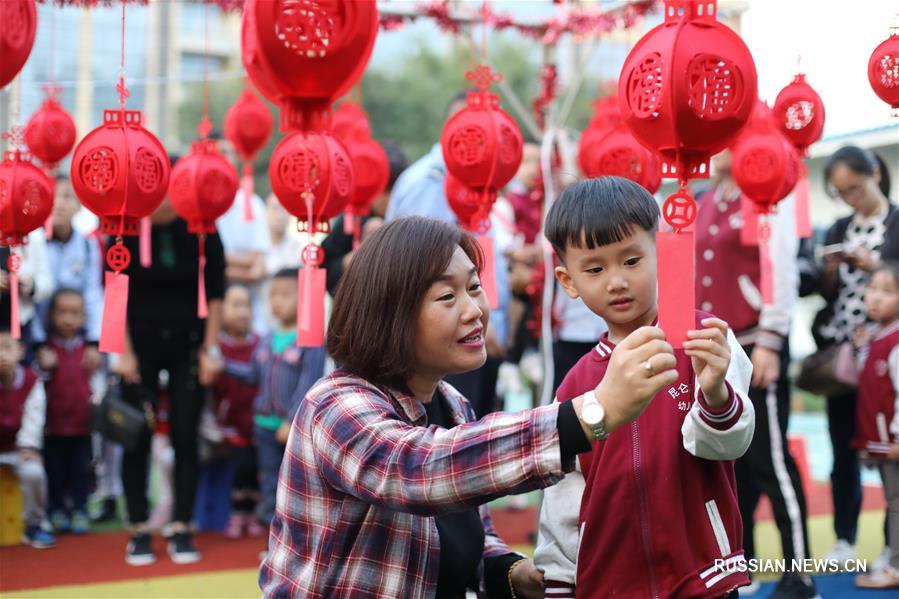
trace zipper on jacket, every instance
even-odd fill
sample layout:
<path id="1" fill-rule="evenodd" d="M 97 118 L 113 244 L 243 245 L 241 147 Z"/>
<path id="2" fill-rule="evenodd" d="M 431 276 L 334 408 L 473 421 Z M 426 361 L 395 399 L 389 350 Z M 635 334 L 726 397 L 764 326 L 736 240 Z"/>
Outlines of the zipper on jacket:
<path id="1" fill-rule="evenodd" d="M 655 599 L 660 597 L 656 573 L 652 556 L 651 532 L 649 528 L 649 518 L 646 492 L 644 483 L 640 445 L 639 430 L 636 422 L 631 422 L 633 465 L 633 469 L 639 509 L 639 516 L 641 531 L 642 544 L 647 565 L 651 592 L 651 596 Z"/>

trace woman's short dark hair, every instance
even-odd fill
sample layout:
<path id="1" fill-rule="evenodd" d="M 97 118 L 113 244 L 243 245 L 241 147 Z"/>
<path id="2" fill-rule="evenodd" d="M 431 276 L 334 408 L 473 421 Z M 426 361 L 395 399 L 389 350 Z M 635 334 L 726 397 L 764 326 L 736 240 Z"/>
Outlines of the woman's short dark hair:
<path id="1" fill-rule="evenodd" d="M 824 169 L 824 178 L 825 188 L 828 188 L 833 170 L 840 164 L 844 165 L 853 172 L 860 175 L 873 176 L 875 171 L 879 171 L 880 175 L 879 187 L 884 196 L 889 196 L 891 184 L 889 171 L 883 158 L 873 151 L 855 146 L 844 146 L 831 155 Z"/>
<path id="2" fill-rule="evenodd" d="M 480 271 L 483 260 L 481 250 L 472 236 L 454 225 L 431 218 L 419 217 L 406 217 L 388 223 L 362 244 L 353 257 L 343 277 L 335 298 L 327 335 L 327 349 L 332 358 L 344 369 L 376 385 L 404 390 L 415 365 L 415 341 L 417 317 L 428 289 L 449 266 L 456 247 L 460 247 Z"/>
<path id="3" fill-rule="evenodd" d="M 568 186 L 552 206 L 546 218 L 545 236 L 562 260 L 568 247 L 581 247 L 584 242 L 589 249 L 619 242 L 632 234 L 634 226 L 655 234 L 658 227 L 659 215 L 658 204 L 645 188 L 628 179 L 615 176 L 606 176 L 578 181 Z"/>

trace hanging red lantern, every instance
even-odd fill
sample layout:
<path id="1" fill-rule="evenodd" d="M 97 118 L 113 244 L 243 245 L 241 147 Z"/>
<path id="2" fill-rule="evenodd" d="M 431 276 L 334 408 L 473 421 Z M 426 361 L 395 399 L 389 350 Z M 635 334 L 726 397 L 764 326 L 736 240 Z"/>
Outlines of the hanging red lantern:
<path id="1" fill-rule="evenodd" d="M 252 220 L 253 174 L 252 163 L 258 153 L 267 144 L 273 129 L 273 118 L 267 105 L 250 90 L 245 88 L 238 99 L 226 112 L 224 120 L 224 135 L 233 145 L 240 159 L 244 162 L 240 186 L 243 191 L 245 220 Z"/>
<path id="2" fill-rule="evenodd" d="M 695 273 L 692 232 L 686 231 L 696 219 L 696 202 L 686 189 L 688 178 L 709 176 L 709 159 L 733 141 L 750 116 L 757 94 L 757 73 L 749 50 L 737 34 L 716 20 L 717 4 L 716 0 L 665 0 L 664 21 L 639 40 L 626 59 L 619 78 L 618 96 L 622 119 L 640 143 L 654 150 L 659 157 L 662 178 L 678 178 L 680 190 L 666 200 L 661 213 L 674 232 L 659 235 L 659 318 L 670 342 L 677 348 L 686 340 L 686 332 L 695 326 L 695 299 L 692 281 Z"/>
<path id="3" fill-rule="evenodd" d="M 367 136 L 371 136 L 371 129 L 368 117 L 361 105 L 356 102 L 347 100 L 341 103 L 339 107 L 334 111 L 331 122 L 331 131 L 333 135 L 342 141 L 346 138 L 362 135 Z"/>
<path id="4" fill-rule="evenodd" d="M 878 97 L 891 106 L 893 117 L 899 117 L 899 32 L 894 27 L 890 36 L 875 48 L 871 55 L 868 65 L 868 79 L 873 90 Z"/>
<path id="5" fill-rule="evenodd" d="M 793 145 L 802 156 L 806 155 L 809 146 L 821 137 L 823 130 L 825 118 L 825 110 L 823 102 L 818 94 L 807 82 L 804 73 L 798 73 L 791 82 L 780 91 L 775 101 L 773 112 L 774 123 L 781 132 Z"/>
<path id="6" fill-rule="evenodd" d="M 281 107 L 280 118 L 282 130 L 304 128 L 326 117 L 334 100 L 344 94 L 360 77 L 371 54 L 378 28 L 378 18 L 375 0 L 247 0 L 243 12 L 241 38 L 243 63 L 255 85 L 268 99 Z"/>
<path id="7" fill-rule="evenodd" d="M 636 141 L 624 124 L 608 129 L 595 141 L 584 148 L 582 170 L 587 177 L 618 176 L 629 179 L 641 185 L 651 193 L 658 191 L 661 181 L 658 162 L 654 154 Z M 579 151 L 579 158 L 583 155 Z"/>
<path id="8" fill-rule="evenodd" d="M 25 128 L 25 141 L 31 153 L 47 166 L 51 171 L 72 149 L 76 140 L 76 127 L 73 119 L 53 95 L 49 95 L 29 120 Z"/>
<path id="9" fill-rule="evenodd" d="M 616 126 L 622 122 L 620 107 L 617 95 L 609 95 L 601 99 L 594 102 L 595 113 L 589 122 L 588 127 L 596 127 L 603 128 Z"/>
<path id="10" fill-rule="evenodd" d="M 0 245 L 11 246 L 24 244 L 29 233 L 41 227 L 52 211 L 53 203 L 53 190 L 51 181 L 45 174 L 18 150 L 4 153 L 3 160 L 0 164 Z M 18 271 L 20 263 L 19 256 L 11 249 L 7 264 L 9 275 L 9 284 L 11 307 L 11 333 L 15 339 L 21 338 L 19 310 Z"/>
<path id="11" fill-rule="evenodd" d="M 22 68 L 27 60 L 34 44 L 37 27 L 37 14 L 34 0 L 3 0 L 0 4 L 0 62 L 0 88 L 4 87 L 13 80 Z"/>
<path id="12" fill-rule="evenodd" d="M 483 233 L 489 229 L 489 221 L 478 220 L 482 191 L 469 188 L 463 184 L 451 174 L 447 172 L 445 180 L 444 188 L 448 204 L 458 219 L 460 226 L 472 232 Z"/>

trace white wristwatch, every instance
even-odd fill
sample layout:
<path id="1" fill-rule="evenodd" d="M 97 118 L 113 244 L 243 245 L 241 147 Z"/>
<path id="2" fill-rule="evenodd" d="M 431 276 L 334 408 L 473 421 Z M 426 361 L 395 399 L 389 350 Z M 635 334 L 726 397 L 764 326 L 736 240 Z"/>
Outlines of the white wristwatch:
<path id="1" fill-rule="evenodd" d="M 605 410 L 601 403 L 596 399 L 595 392 L 592 390 L 587 392 L 583 396 L 584 401 L 582 402 L 581 415 L 583 420 L 591 430 L 597 440 L 604 440 L 608 438 L 609 434 L 606 430 L 605 425 Z"/>

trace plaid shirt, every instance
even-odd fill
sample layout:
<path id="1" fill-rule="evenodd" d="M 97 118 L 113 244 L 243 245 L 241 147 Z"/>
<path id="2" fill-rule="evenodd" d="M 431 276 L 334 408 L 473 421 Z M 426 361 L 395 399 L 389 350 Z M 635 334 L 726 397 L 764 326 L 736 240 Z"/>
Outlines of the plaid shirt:
<path id="1" fill-rule="evenodd" d="M 276 512 L 271 529 L 269 553 L 260 570 L 260 586 L 266 597 L 422 599 L 435 596 L 440 553 L 434 516 L 467 507 L 479 506 L 485 530 L 485 558 L 511 553 L 493 529 L 485 503 L 494 498 L 553 485 L 574 468 L 574 460 L 562 465 L 557 426 L 558 404 L 516 413 L 495 413 L 477 422 L 468 401 L 447 383 L 439 384 L 457 426 L 449 430 L 426 425 L 426 413 L 422 404 L 408 394 L 382 390 L 339 369 L 316 384 L 301 403 L 292 427 L 280 473 Z"/>

